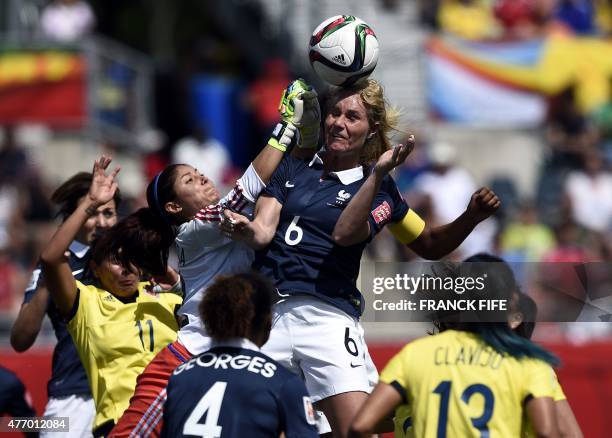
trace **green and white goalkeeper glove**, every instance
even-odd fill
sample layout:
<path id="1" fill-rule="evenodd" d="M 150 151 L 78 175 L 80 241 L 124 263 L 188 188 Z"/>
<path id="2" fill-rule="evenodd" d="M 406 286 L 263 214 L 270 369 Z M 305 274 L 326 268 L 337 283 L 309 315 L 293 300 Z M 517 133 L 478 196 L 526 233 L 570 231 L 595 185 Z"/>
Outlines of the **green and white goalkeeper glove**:
<path id="1" fill-rule="evenodd" d="M 321 116 L 319 104 L 316 91 L 301 78 L 292 82 L 284 91 L 279 104 L 279 113 L 283 121 L 295 125 L 299 131 L 299 137 L 297 140 L 297 146 L 301 148 L 313 148 L 318 145 Z"/>
<path id="2" fill-rule="evenodd" d="M 297 141 L 298 135 L 298 128 L 293 124 L 289 122 L 282 121 L 277 124 L 272 133 L 271 137 L 268 141 L 269 145 L 283 152 L 290 151 Z"/>

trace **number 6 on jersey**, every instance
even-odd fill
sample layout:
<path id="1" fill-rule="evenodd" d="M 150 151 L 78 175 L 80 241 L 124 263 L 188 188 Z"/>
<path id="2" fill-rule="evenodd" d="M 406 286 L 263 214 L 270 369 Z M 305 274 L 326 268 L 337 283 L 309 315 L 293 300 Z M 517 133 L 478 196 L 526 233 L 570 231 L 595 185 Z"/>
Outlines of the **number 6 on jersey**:
<path id="1" fill-rule="evenodd" d="M 297 245 L 302 239 L 303 235 L 303 229 L 297 226 L 297 223 L 301 216 L 295 216 L 289 225 L 286 231 L 285 236 L 285 241 L 288 245 L 293 246 Z"/>

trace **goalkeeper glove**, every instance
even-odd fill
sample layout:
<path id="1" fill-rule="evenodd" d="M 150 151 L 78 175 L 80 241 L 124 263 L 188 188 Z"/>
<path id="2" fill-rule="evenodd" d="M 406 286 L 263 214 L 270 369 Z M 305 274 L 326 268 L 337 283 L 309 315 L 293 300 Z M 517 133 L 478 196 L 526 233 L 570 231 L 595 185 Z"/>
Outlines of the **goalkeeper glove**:
<path id="1" fill-rule="evenodd" d="M 277 124 L 272 133 L 272 135 L 268 142 L 269 145 L 283 152 L 290 151 L 297 140 L 298 135 L 296 126 L 289 122 L 282 121 Z"/>
<path id="2" fill-rule="evenodd" d="M 314 148 L 318 145 L 321 114 L 316 91 L 302 79 L 297 79 L 290 84 L 284 91 L 279 104 L 279 112 L 283 121 L 292 123 L 299 129 L 299 137 L 296 142 L 299 148 Z"/>

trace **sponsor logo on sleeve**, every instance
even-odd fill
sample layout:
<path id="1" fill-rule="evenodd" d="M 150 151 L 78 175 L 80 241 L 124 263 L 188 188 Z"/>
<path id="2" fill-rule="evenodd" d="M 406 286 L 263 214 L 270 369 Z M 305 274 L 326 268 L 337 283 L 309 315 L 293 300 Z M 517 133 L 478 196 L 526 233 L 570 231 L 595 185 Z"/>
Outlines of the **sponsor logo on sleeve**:
<path id="1" fill-rule="evenodd" d="M 391 209 L 387 201 L 385 201 L 371 212 L 371 213 L 377 225 L 381 226 L 388 222 L 391 217 Z"/>

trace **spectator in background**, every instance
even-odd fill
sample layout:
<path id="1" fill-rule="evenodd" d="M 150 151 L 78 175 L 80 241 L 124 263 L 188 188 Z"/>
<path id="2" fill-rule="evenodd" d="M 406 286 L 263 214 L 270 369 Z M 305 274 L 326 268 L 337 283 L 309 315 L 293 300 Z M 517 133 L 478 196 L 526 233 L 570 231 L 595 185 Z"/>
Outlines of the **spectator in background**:
<path id="1" fill-rule="evenodd" d="M 430 169 L 430 162 L 425 142 L 422 139 L 418 131 L 414 135 L 416 143 L 414 148 L 409 157 L 403 165 L 398 167 L 393 175 L 399 190 L 403 194 L 407 195 L 409 191 L 413 188 L 415 181 L 420 174 Z M 405 144 L 409 141 L 410 135 L 408 135 L 403 137 L 399 143 Z"/>
<path id="2" fill-rule="evenodd" d="M 555 18 L 559 21 L 567 26 L 572 32 L 580 35 L 583 34 L 590 34 L 594 33 L 594 13 L 593 0 L 559 0 L 555 13 Z"/>
<path id="3" fill-rule="evenodd" d="M 610 77 L 608 83 L 608 92 L 609 94 L 608 101 L 596 109 L 592 115 L 592 120 L 594 125 L 597 130 L 601 144 L 601 147 L 605 156 L 606 161 L 612 162 L 612 77 Z M 612 0 L 610 0 L 611 6 L 612 4 Z"/>
<path id="4" fill-rule="evenodd" d="M 25 274 L 19 265 L 13 259 L 8 251 L 4 248 L 0 248 L 0 316 L 7 315 L 12 318 L 16 314 L 18 307 L 18 301 L 17 297 L 18 291 L 24 287 L 25 283 Z"/>
<path id="5" fill-rule="evenodd" d="M 575 86 L 571 85 L 550 100 L 547 121 L 547 142 L 551 150 L 550 166 L 553 170 L 574 169 L 578 168 L 581 162 L 583 152 L 594 146 L 597 139 L 597 133 L 586 117 L 580 112 L 575 99 Z"/>
<path id="6" fill-rule="evenodd" d="M 501 249 L 505 258 L 516 259 L 520 261 L 539 261 L 544 254 L 555 246 L 555 236 L 551 229 L 538 221 L 537 212 L 534 205 L 530 202 L 523 202 L 517 218 L 506 226 L 501 235 Z"/>
<path id="7" fill-rule="evenodd" d="M 535 291 L 538 303 L 543 305 L 545 315 L 552 315 L 559 321 L 568 321 L 564 326 L 565 335 L 572 343 L 581 343 L 610 335 L 610 323 L 600 317 L 609 316 L 611 306 L 608 282 L 594 272 L 603 268 L 603 276 L 609 275 L 609 270 L 605 264 L 589 264 L 601 260 L 598 245 L 602 241 L 593 233 L 588 233 L 569 219 L 556 228 L 557 246 L 543 257 L 543 263 L 538 268 Z M 600 294 L 602 284 L 605 292 Z"/>
<path id="8" fill-rule="evenodd" d="M 257 78 L 252 82 L 247 91 L 245 103 L 250 110 L 256 123 L 256 137 L 250 147 L 254 150 L 259 150 L 261 144 L 266 144 L 269 137 L 269 133 L 274 129 L 278 121 L 279 96 L 281 96 L 284 90 L 291 81 L 289 74 L 289 69 L 285 61 L 276 57 L 265 62 L 262 70 Z"/>
<path id="9" fill-rule="evenodd" d="M 442 3 L 438 12 L 438 20 L 441 30 L 448 32 L 467 39 L 479 40 L 490 38 L 496 35 L 497 31 L 495 22 L 490 5 L 486 2 L 481 0 L 444 0 Z"/>
<path id="10" fill-rule="evenodd" d="M 9 180 L 17 182 L 21 178 L 27 178 L 31 172 L 31 165 L 26 151 L 20 147 L 15 135 L 15 126 L 4 126 L 0 151 L 0 176 Z"/>
<path id="11" fill-rule="evenodd" d="M 221 182 L 225 180 L 232 167 L 231 159 L 226 146 L 214 138 L 208 136 L 207 128 L 203 125 L 199 123 L 193 131 L 192 135 L 179 140 L 175 145 L 172 152 L 172 162 L 176 164 L 187 163 L 199 170 L 205 169 L 207 177 L 216 182 Z"/>
<path id="12" fill-rule="evenodd" d="M 4 126 L 0 135 L 0 250 L 8 256 L 5 262 L 11 265 L 10 272 L 14 272 L 19 277 L 31 268 L 36 256 L 41 234 L 41 225 L 52 219 L 51 208 L 48 198 L 46 186 L 40 173 L 24 145 L 25 141 L 23 130 L 13 126 Z M 19 278 L 15 280 L 6 280 L 11 290 L 15 284 L 19 284 L 19 290 L 23 286 Z"/>
<path id="13" fill-rule="evenodd" d="M 539 32 L 541 23 L 539 19 L 538 3 L 537 0 L 497 0 L 494 6 L 494 12 L 496 19 L 502 24 L 504 31 L 504 38 L 512 40 L 522 40 L 535 37 Z"/>
<path id="14" fill-rule="evenodd" d="M 595 19 L 597 28 L 600 33 L 608 37 L 612 32 L 612 0 L 594 0 L 595 12 Z"/>
<path id="15" fill-rule="evenodd" d="M 381 7 L 385 10 L 389 12 L 397 12 L 399 4 L 399 0 L 380 0 L 379 2 Z"/>
<path id="16" fill-rule="evenodd" d="M 18 252 L 24 231 L 24 208 L 23 195 L 20 191 L 20 189 L 15 183 L 0 172 L 0 250 L 5 251 L 11 254 Z"/>
<path id="17" fill-rule="evenodd" d="M 431 145 L 429 152 L 429 156 L 432 166 L 430 170 L 423 173 L 417 177 L 414 183 L 414 193 L 420 198 L 415 206 L 416 210 L 432 208 L 433 220 L 432 225 L 446 224 L 451 222 L 465 211 L 465 207 L 477 187 L 471 175 L 464 169 L 455 165 L 456 155 L 456 148 L 448 143 L 438 142 Z M 495 222 L 490 219 L 480 223 L 458 248 L 459 257 L 474 254 L 480 252 L 492 252 L 493 240 L 496 228 Z"/>
<path id="18" fill-rule="evenodd" d="M 64 43 L 78 42 L 82 38 L 91 33 L 95 25 L 95 17 L 92 8 L 86 1 L 78 0 L 54 0 L 44 8 L 41 17 L 41 26 L 43 34 L 49 38 Z"/>
<path id="19" fill-rule="evenodd" d="M 417 3 L 418 3 L 419 19 L 421 24 L 434 31 L 439 31 L 439 20 L 438 22 L 439 11 L 441 4 L 442 0 L 418 0 Z"/>
<path id="20" fill-rule="evenodd" d="M 26 154 L 24 150 L 18 147 L 14 137 L 14 130 L 10 126 L 4 128 L 4 135 L 0 147 L 0 253 L 2 253 L 2 259 L 1 263 L 3 272 L 7 277 L 2 279 L 3 296 L 4 310 L 12 309 L 12 304 L 7 303 L 13 302 L 15 281 L 11 274 L 20 268 L 16 263 L 23 265 L 28 263 L 22 260 L 26 237 L 26 218 L 30 197 L 27 185 L 33 180 L 32 176 L 33 172 Z"/>
<path id="21" fill-rule="evenodd" d="M 595 261 L 594 253 L 588 248 L 588 234 L 574 222 L 570 220 L 565 220 L 560 225 L 555 228 L 556 246 L 542 257 L 542 261 L 546 263 L 583 263 Z"/>
<path id="22" fill-rule="evenodd" d="M 569 174 L 565 186 L 565 193 L 568 209 L 573 220 L 578 224 L 589 230 L 602 233 L 612 230 L 612 174 L 605 168 L 600 152 L 596 149 L 590 149 L 585 154 L 583 160 L 583 170 L 575 171 Z"/>

